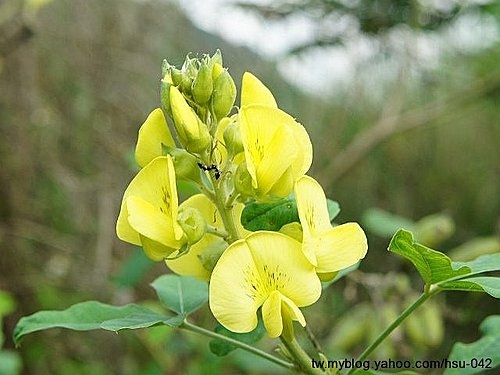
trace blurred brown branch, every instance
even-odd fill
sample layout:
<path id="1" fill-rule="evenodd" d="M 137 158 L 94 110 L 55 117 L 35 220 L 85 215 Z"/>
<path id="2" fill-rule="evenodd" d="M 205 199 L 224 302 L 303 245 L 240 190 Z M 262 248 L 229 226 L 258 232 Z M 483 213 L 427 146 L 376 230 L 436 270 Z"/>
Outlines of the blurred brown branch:
<path id="1" fill-rule="evenodd" d="M 372 126 L 360 132 L 352 141 L 318 173 L 330 182 L 339 180 L 367 156 L 377 146 L 394 135 L 430 124 L 448 116 L 462 116 L 471 109 L 475 110 L 478 99 L 500 87 L 500 71 L 495 71 L 487 77 L 479 79 L 466 89 L 437 102 L 431 102 L 421 107 L 401 112 L 403 94 L 397 86 L 393 91 L 388 103 L 377 122 Z"/>

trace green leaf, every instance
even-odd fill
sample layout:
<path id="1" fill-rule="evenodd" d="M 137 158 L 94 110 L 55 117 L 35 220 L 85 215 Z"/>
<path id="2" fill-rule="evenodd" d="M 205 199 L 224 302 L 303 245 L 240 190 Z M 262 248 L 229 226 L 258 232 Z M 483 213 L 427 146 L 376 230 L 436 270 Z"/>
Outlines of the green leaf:
<path id="1" fill-rule="evenodd" d="M 452 262 L 449 257 L 439 251 L 433 250 L 415 242 L 411 233 L 405 230 L 401 229 L 394 236 L 389 245 L 389 250 L 403 256 L 412 262 L 424 280 L 427 285 L 436 284 L 441 288 L 447 290 L 453 290 L 485 292 L 496 298 L 500 298 L 500 278 L 492 276 L 477 276 L 487 272 L 500 271 L 500 254 L 490 254 L 484 255 L 474 260 L 466 262 Z"/>
<path id="2" fill-rule="evenodd" d="M 153 267 L 155 263 L 146 256 L 144 252 L 141 248 L 138 248 L 134 251 L 133 251 L 121 268 L 118 274 L 114 279 L 117 284 L 122 287 L 131 287 L 137 284 L 144 275 Z"/>
<path id="3" fill-rule="evenodd" d="M 176 315 L 171 317 L 167 317 L 156 313 L 142 313 L 138 314 L 134 314 L 127 317 L 109 320 L 106 321 L 101 324 L 101 328 L 103 329 L 117 332 L 124 329 L 135 329 L 146 328 L 161 324 L 163 324 L 172 327 L 177 327 L 181 325 L 184 319 L 184 317 L 180 315 Z"/>
<path id="4" fill-rule="evenodd" d="M 293 222 L 298 222 L 299 220 L 295 199 L 291 198 L 285 198 L 276 202 L 270 203 L 262 203 L 252 202 L 246 205 L 241 216 L 241 223 L 246 230 L 253 231 L 262 230 L 277 231 L 284 225 Z"/>
<path id="5" fill-rule="evenodd" d="M 215 331 L 217 333 L 242 342 L 248 344 L 253 344 L 260 340 L 265 334 L 265 329 L 263 323 L 259 318 L 258 326 L 252 331 L 247 333 L 235 333 L 226 329 L 220 325 L 216 326 Z M 220 356 L 224 356 L 228 354 L 237 348 L 237 347 L 221 339 L 212 339 L 209 344 L 210 349 L 215 355 Z"/>
<path id="6" fill-rule="evenodd" d="M 52 328 L 65 328 L 80 331 L 103 329 L 115 331 L 122 329 L 127 329 L 142 328 L 152 325 L 161 323 L 173 326 L 178 325 L 175 317 L 162 316 L 145 307 L 134 304 L 130 304 L 123 306 L 115 306 L 109 305 L 96 301 L 89 301 L 80 303 L 74 305 L 65 310 L 55 311 L 41 311 L 20 319 L 14 330 L 14 341 L 17 345 L 22 337 L 30 333 Z M 138 323 L 141 318 L 144 319 L 142 323 Z M 121 320 L 122 325 L 118 324 Z"/>
<path id="7" fill-rule="evenodd" d="M 449 368 L 444 371 L 444 375 L 457 375 L 455 374 L 465 375 L 472 374 L 489 370 L 489 372 L 500 365 L 500 315 L 494 315 L 486 318 L 480 325 L 480 331 L 483 337 L 472 343 L 467 344 L 461 343 L 456 343 L 453 347 L 448 359 L 452 364 L 465 365 L 458 368 Z"/>
<path id="8" fill-rule="evenodd" d="M 184 317 L 196 310 L 208 301 L 208 284 L 190 276 L 168 275 L 163 275 L 153 281 L 152 286 L 155 290 L 162 304 L 170 310 L 182 315 Z"/>
<path id="9" fill-rule="evenodd" d="M 465 265 L 456 264 L 452 265 L 450 258 L 438 251 L 429 248 L 414 241 L 412 233 L 401 228 L 393 237 L 390 242 L 388 250 L 404 257 L 414 264 L 426 284 L 435 284 L 439 282 L 470 273 L 472 269 Z M 457 267 L 456 270 L 453 266 Z"/>

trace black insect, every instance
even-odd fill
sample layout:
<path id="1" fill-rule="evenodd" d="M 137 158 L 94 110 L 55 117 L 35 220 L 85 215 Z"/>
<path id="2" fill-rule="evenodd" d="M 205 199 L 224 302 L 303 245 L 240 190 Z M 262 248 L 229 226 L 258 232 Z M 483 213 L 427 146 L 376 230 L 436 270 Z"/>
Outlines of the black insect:
<path id="1" fill-rule="evenodd" d="M 214 175 L 216 180 L 218 180 L 220 177 L 220 172 L 218 168 L 215 164 L 211 164 L 210 166 L 204 165 L 204 164 L 200 162 L 196 163 L 198 164 L 199 168 L 205 171 L 214 171 Z"/>

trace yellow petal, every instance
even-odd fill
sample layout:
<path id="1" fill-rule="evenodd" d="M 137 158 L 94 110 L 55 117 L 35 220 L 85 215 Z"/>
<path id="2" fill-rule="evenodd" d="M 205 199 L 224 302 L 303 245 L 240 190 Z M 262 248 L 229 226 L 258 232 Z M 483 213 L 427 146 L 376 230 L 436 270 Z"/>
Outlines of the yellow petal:
<path id="1" fill-rule="evenodd" d="M 174 224 L 169 216 L 164 214 L 159 208 L 154 206 L 142 198 L 135 196 L 129 196 L 127 199 L 127 209 L 129 214 L 128 219 L 130 226 L 141 235 L 151 240 L 172 248 L 179 248 L 182 243 L 174 237 L 173 228 Z"/>
<path id="2" fill-rule="evenodd" d="M 212 273 L 209 288 L 209 302 L 210 308 L 215 317 L 224 327 L 233 332 L 243 333 L 252 331 L 257 325 L 258 320 L 256 312 L 259 306 L 261 306 L 267 296 L 257 293 L 257 288 L 261 288 L 260 283 L 259 275 L 254 263 L 250 252 L 244 240 L 239 240 L 230 245 L 220 258 Z"/>
<path id="3" fill-rule="evenodd" d="M 175 143 L 173 139 L 164 116 L 163 111 L 159 108 L 157 108 L 151 112 L 139 130 L 138 139 L 135 151 L 135 159 L 139 166 L 143 167 L 156 157 L 163 155 L 162 144 L 169 147 L 175 147 Z"/>
<path id="4" fill-rule="evenodd" d="M 241 107 L 248 105 L 257 104 L 270 107 L 277 108 L 277 104 L 274 97 L 269 89 L 258 79 L 252 74 L 248 72 L 244 72 L 242 80 L 241 103 Z"/>
<path id="5" fill-rule="evenodd" d="M 227 247 L 228 245 L 220 238 L 214 235 L 206 234 L 202 239 L 195 244 L 191 246 L 187 254 L 184 255 L 172 260 L 166 260 L 167 266 L 174 272 L 180 275 L 193 276 L 205 281 L 210 279 L 211 272 L 202 265 L 199 256 L 211 246 L 222 246 Z"/>
<path id="6" fill-rule="evenodd" d="M 306 324 L 305 318 L 299 308 L 289 299 L 282 295 L 282 302 L 281 311 L 283 323 L 283 330 L 282 334 L 285 339 L 290 342 L 294 339 L 293 321 L 297 321 L 304 327 Z"/>
<path id="7" fill-rule="evenodd" d="M 300 221 L 303 227 L 304 239 L 305 241 L 318 233 L 323 232 L 331 228 L 327 206 L 326 196 L 320 184 L 310 177 L 305 175 L 296 181 L 294 189 Z"/>
<path id="8" fill-rule="evenodd" d="M 154 261 L 160 261 L 167 257 L 177 249 L 175 249 L 161 244 L 141 235 L 141 244 L 144 251 L 147 256 Z"/>
<path id="9" fill-rule="evenodd" d="M 315 251 L 317 260 L 317 267 L 316 271 L 319 273 L 328 273 L 344 269 L 356 263 L 361 259 L 365 257 L 367 250 L 367 239 L 361 227 L 356 223 L 347 223 L 332 228 L 318 236 L 316 240 L 316 247 Z"/>
<path id="10" fill-rule="evenodd" d="M 251 253 L 261 279 L 267 283 L 269 290 L 277 290 L 282 294 L 290 299 L 299 307 L 307 306 L 313 303 L 320 297 L 321 291 L 321 285 L 313 267 L 303 254 L 300 243 L 289 237 L 277 232 L 258 231 L 251 234 L 245 240 Z"/>
<path id="11" fill-rule="evenodd" d="M 313 158 L 313 151 L 312 144 L 310 140 L 309 136 L 304 126 L 294 121 L 289 123 L 289 126 L 292 131 L 297 145 L 300 151 L 297 155 L 292 164 L 292 167 L 294 175 L 294 179 L 299 178 L 307 172 L 311 166 Z"/>
<path id="12" fill-rule="evenodd" d="M 269 296 L 264 303 L 262 307 L 262 316 L 265 328 L 268 333 L 270 337 L 274 338 L 280 336 L 283 330 L 283 322 L 281 310 L 282 305 L 279 291 L 273 291 Z"/>
<path id="13" fill-rule="evenodd" d="M 299 151 L 293 132 L 290 128 L 290 123 L 294 121 L 292 117 L 280 110 L 267 107 L 251 105 L 240 110 L 239 119 L 242 141 L 244 146 L 248 172 L 250 173 L 253 181 L 253 187 L 259 191 L 262 195 L 267 194 L 276 182 L 291 165 L 296 158 Z"/>
<path id="14" fill-rule="evenodd" d="M 269 195 L 275 196 L 283 198 L 287 197 L 293 189 L 294 183 L 294 177 L 292 168 L 290 165 L 278 180 L 274 184 L 268 192 Z"/>
<path id="15" fill-rule="evenodd" d="M 181 93 L 175 86 L 171 86 L 170 91 L 170 100 L 175 126 L 179 136 L 183 142 L 199 137 L 199 131 L 198 118 Z"/>
<path id="16" fill-rule="evenodd" d="M 313 267 L 303 255 L 300 244 L 291 238 L 276 232 L 259 231 L 251 234 L 246 238 L 231 244 L 221 257 L 213 270 L 210 283 L 210 308 L 217 320 L 228 329 L 234 332 L 248 332 L 255 328 L 257 321 L 256 310 L 270 298 L 263 312 L 267 317 L 267 325 L 272 336 L 278 334 L 281 315 L 276 312 L 278 308 L 273 299 L 286 297 L 297 306 L 304 306 L 312 304 L 319 298 L 321 291 L 321 285 Z M 277 296 L 272 292 L 280 292 Z"/>
<path id="17" fill-rule="evenodd" d="M 139 233 L 130 226 L 129 221 L 129 214 L 127 208 L 127 198 L 131 196 L 139 197 L 148 202 L 153 206 L 160 209 L 164 214 L 171 217 L 173 224 L 173 231 L 175 239 L 179 240 L 183 234 L 182 230 L 176 221 L 178 210 L 178 202 L 177 191 L 175 181 L 175 172 L 172 161 L 170 156 L 162 157 L 161 156 L 154 159 L 142 169 L 138 173 L 132 180 L 124 193 L 116 228 L 118 237 L 124 241 L 139 245 L 141 244 Z"/>

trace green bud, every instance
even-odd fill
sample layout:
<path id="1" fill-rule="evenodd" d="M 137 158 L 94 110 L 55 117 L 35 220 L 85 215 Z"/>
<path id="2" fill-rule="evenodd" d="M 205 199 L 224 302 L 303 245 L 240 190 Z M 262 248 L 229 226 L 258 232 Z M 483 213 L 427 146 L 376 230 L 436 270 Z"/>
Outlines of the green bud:
<path id="1" fill-rule="evenodd" d="M 171 73 L 170 72 L 171 67 L 167 60 L 165 59 L 163 59 L 161 68 L 162 76 L 162 77 L 166 77 L 164 76 Z"/>
<path id="2" fill-rule="evenodd" d="M 216 62 L 213 66 L 212 71 L 212 80 L 215 81 L 224 70 L 224 69 L 221 64 L 217 63 Z"/>
<path id="3" fill-rule="evenodd" d="M 183 73 L 178 69 L 174 67 L 171 67 L 171 73 L 172 81 L 174 86 L 179 86 L 182 82 L 183 77 Z"/>
<path id="4" fill-rule="evenodd" d="M 200 154 L 206 150 L 210 148 L 212 138 L 210 134 L 207 126 L 198 119 L 198 124 L 199 134 L 197 138 L 192 138 L 188 139 L 185 145 L 186 149 L 191 152 Z"/>
<path id="5" fill-rule="evenodd" d="M 234 185 L 237 192 L 243 196 L 250 197 L 254 196 L 254 190 L 252 184 L 252 180 L 251 176 L 247 170 L 246 163 L 241 163 L 237 168 L 234 177 Z"/>
<path id="6" fill-rule="evenodd" d="M 233 156 L 236 155 L 244 150 L 239 127 L 235 121 L 233 121 L 228 125 L 224 131 L 223 136 L 224 141 L 227 149 Z"/>
<path id="7" fill-rule="evenodd" d="M 221 66 L 223 65 L 222 56 L 220 49 L 217 49 L 213 56 L 211 57 L 210 61 L 209 66 L 212 67 L 216 64 L 218 64 Z"/>
<path id="8" fill-rule="evenodd" d="M 234 104 L 236 96 L 236 87 L 234 82 L 227 70 L 222 71 L 215 80 L 212 98 L 212 105 L 214 113 L 217 119 L 221 119 L 229 114 L 230 111 Z"/>
<path id="9" fill-rule="evenodd" d="M 191 154 L 184 149 L 176 148 L 171 148 L 165 147 L 168 154 L 171 155 L 175 170 L 176 177 L 179 179 L 189 180 L 197 182 L 201 182 L 200 175 L 200 171 L 198 167 L 196 157 Z"/>
<path id="10" fill-rule="evenodd" d="M 188 244 L 193 244 L 197 242 L 202 238 L 206 231 L 206 223 L 204 218 L 202 214 L 197 209 L 190 207 L 185 207 L 180 209 L 177 220 L 179 224 L 183 230 L 185 235 L 187 239 Z"/>
<path id="11" fill-rule="evenodd" d="M 455 232 L 455 225 L 453 219 L 449 215 L 443 214 L 433 214 L 420 219 L 415 225 L 414 232 L 416 240 L 427 246 L 432 247 L 449 238 Z"/>
<path id="12" fill-rule="evenodd" d="M 206 247 L 204 249 L 198 256 L 199 259 L 205 269 L 211 273 L 217 262 L 228 246 L 226 242 L 221 239 L 217 239 L 210 244 Z"/>
<path id="13" fill-rule="evenodd" d="M 193 79 L 192 78 L 185 74 L 184 74 L 182 78 L 181 84 L 180 86 L 182 90 L 183 93 L 191 94 L 191 88 L 193 83 Z"/>
<path id="14" fill-rule="evenodd" d="M 210 98 L 212 94 L 213 88 L 213 84 L 211 70 L 206 63 L 202 63 L 198 72 L 196 78 L 193 83 L 192 91 L 193 97 L 197 103 L 201 104 L 205 104 Z"/>
<path id="15" fill-rule="evenodd" d="M 168 74 L 163 77 L 166 77 L 161 80 L 160 87 L 160 96 L 161 106 L 164 112 L 171 118 L 173 117 L 171 108 L 170 99 L 170 87 L 172 86 L 172 82 L 171 78 L 169 74 Z"/>

